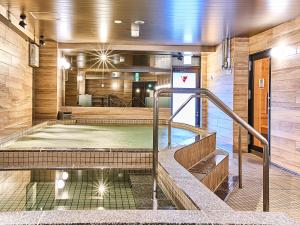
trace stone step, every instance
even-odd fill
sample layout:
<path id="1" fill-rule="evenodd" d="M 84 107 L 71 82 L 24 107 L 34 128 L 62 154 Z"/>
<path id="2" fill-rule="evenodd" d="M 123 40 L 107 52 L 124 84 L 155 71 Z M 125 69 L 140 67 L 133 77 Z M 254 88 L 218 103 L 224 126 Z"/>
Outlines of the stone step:
<path id="1" fill-rule="evenodd" d="M 189 172 L 193 174 L 196 178 L 206 185 L 209 188 L 213 191 L 215 191 L 222 183 L 228 176 L 228 153 L 222 150 L 216 150 L 216 151 L 212 153 L 202 160 L 189 169 Z"/>

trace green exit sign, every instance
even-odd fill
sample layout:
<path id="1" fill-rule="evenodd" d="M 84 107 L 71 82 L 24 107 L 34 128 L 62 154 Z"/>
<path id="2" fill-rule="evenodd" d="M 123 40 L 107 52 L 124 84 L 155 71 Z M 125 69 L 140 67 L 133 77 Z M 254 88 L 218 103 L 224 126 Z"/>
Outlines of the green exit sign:
<path id="1" fill-rule="evenodd" d="M 140 73 L 136 72 L 134 75 L 134 80 L 135 82 L 139 82 L 140 80 Z"/>

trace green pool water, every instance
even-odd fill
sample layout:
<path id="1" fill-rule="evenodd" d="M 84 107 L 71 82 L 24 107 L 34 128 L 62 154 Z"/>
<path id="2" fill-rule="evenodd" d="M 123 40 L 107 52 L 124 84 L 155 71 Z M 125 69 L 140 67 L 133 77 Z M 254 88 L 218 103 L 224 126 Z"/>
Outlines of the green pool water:
<path id="1" fill-rule="evenodd" d="M 10 148 L 55 148 L 59 147 L 64 148 L 152 148 L 152 126 L 142 125 L 106 125 L 100 126 L 78 125 L 53 125 L 41 129 L 29 135 L 24 136 L 7 147 Z M 175 146 L 185 144 L 192 141 L 192 140 L 196 135 L 195 133 L 187 130 L 176 128 L 172 128 L 172 145 Z M 160 126 L 159 131 L 159 145 L 161 149 L 167 147 L 167 126 Z"/>
<path id="2" fill-rule="evenodd" d="M 138 170 L 114 169 L 107 169 L 97 170 L 93 169 L 83 170 L 37 170 L 9 171 L 0 171 L 0 211 L 16 211 L 49 210 L 113 210 L 117 209 L 122 210 L 128 209 L 132 210 L 137 209 L 152 209 L 153 205 L 152 198 L 152 181 L 151 170 L 142 169 Z M 158 205 L 159 209 L 176 209 L 174 205 L 159 188 L 158 191 Z"/>

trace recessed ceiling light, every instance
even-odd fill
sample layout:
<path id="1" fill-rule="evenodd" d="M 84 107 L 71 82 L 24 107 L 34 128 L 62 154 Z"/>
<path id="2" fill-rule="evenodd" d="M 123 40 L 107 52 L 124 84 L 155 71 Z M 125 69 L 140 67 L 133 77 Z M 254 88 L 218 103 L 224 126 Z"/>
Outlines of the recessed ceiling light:
<path id="1" fill-rule="evenodd" d="M 145 22 L 141 20 L 138 20 L 134 22 L 135 24 L 140 25 L 145 23 Z"/>
<path id="2" fill-rule="evenodd" d="M 114 23 L 117 24 L 121 24 L 123 22 L 120 20 L 115 20 Z"/>

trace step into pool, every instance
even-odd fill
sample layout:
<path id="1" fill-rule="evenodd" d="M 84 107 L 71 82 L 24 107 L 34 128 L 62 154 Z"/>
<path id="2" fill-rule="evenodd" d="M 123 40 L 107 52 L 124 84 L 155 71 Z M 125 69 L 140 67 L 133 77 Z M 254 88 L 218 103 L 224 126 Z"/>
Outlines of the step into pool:
<path id="1" fill-rule="evenodd" d="M 13 171 L 0 171 L 0 211 L 20 211 L 53 210 L 121 210 L 152 209 L 152 181 L 151 170 L 147 169 L 132 170 L 120 169 L 98 169 L 74 170 L 70 169 L 64 170 L 42 170 L 37 169 L 33 170 Z M 170 210 L 176 209 L 171 200 L 159 189 L 158 196 L 158 208 Z"/>

